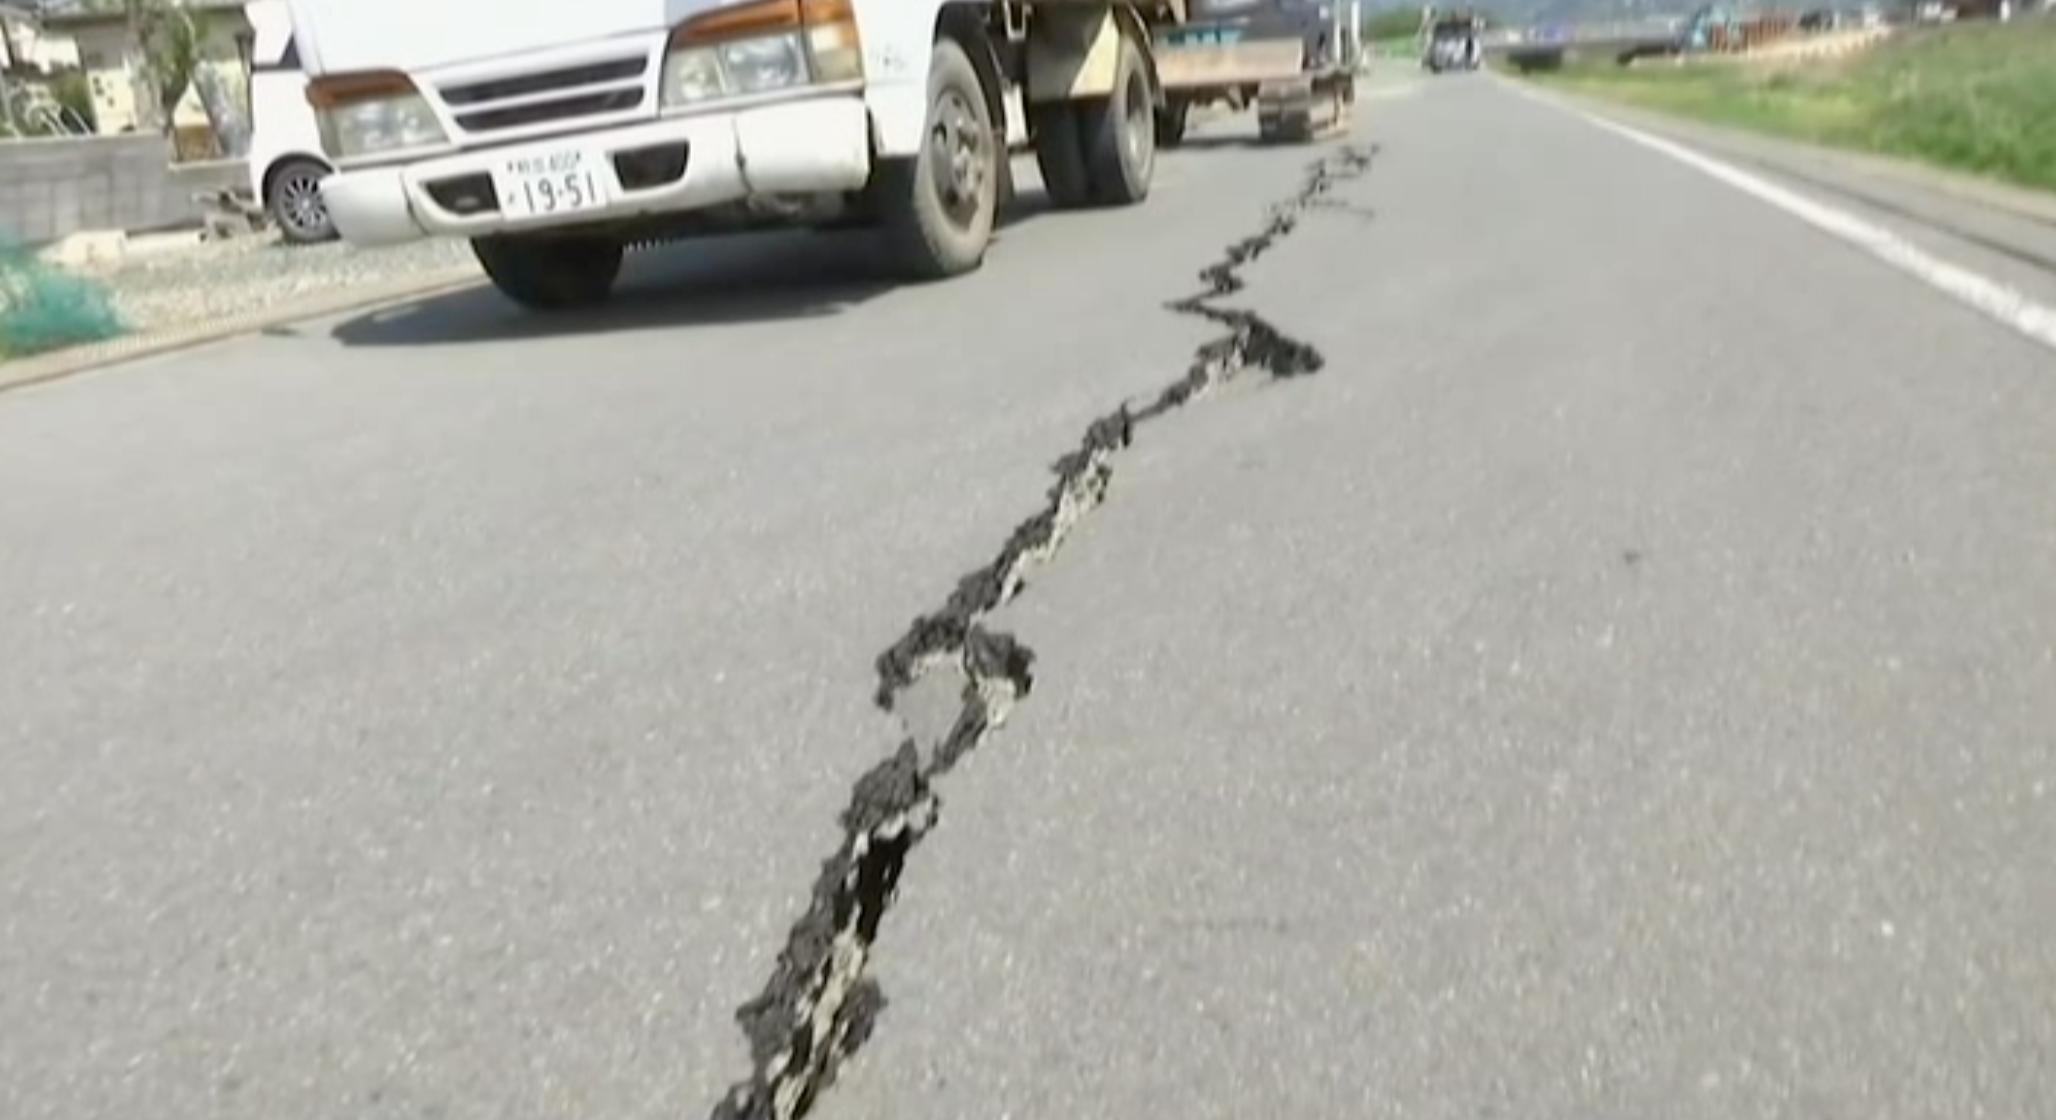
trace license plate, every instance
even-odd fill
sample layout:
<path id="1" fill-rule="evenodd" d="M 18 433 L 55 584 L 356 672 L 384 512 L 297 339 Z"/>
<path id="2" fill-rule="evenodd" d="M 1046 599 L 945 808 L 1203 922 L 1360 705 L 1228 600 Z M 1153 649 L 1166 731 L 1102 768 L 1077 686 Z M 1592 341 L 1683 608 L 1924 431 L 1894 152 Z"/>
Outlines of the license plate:
<path id="1" fill-rule="evenodd" d="M 573 149 L 508 159 L 492 174 L 503 216 L 514 219 L 556 216 L 601 208 L 608 204 L 607 192 L 595 164 L 583 150 Z"/>

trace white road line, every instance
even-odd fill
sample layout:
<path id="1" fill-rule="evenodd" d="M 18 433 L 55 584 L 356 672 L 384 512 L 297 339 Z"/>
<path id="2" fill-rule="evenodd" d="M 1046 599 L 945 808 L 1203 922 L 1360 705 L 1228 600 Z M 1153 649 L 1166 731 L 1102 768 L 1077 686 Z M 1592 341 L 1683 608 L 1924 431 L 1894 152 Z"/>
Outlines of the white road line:
<path id="1" fill-rule="evenodd" d="M 1664 138 L 1623 125 L 1508 82 L 1517 93 L 1579 116 L 1591 124 L 1675 159 L 1786 212 L 1827 233 L 1853 245 L 2048 348 L 2056 351 L 2056 311 L 2035 301 L 2014 288 L 1929 254 L 1891 231 Z"/>

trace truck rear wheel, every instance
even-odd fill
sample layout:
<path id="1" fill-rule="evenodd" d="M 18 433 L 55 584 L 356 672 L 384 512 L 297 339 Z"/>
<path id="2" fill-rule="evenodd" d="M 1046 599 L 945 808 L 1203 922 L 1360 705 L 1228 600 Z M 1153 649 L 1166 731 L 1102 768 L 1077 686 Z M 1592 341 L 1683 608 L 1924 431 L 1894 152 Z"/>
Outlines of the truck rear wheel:
<path id="1" fill-rule="evenodd" d="M 473 239 L 473 251 L 493 285 L 511 301 L 533 310 L 552 311 L 593 306 L 607 301 L 618 277 L 624 252 L 621 242 L 610 238 L 590 236 L 506 235 Z"/>
<path id="2" fill-rule="evenodd" d="M 1037 106 L 1031 112 L 1035 153 L 1048 198 L 1053 206 L 1068 209 L 1086 205 L 1091 199 L 1092 191 L 1079 124 L 1079 109 L 1073 103 L 1060 101 Z"/>
<path id="3" fill-rule="evenodd" d="M 1079 109 L 1084 134 L 1086 163 L 1093 197 L 1102 204 L 1125 205 L 1142 201 L 1149 193 L 1154 166 L 1156 125 L 1150 77 L 1139 47 L 1124 35 L 1117 55 L 1113 89 L 1108 99 L 1084 103 Z"/>
<path id="4" fill-rule="evenodd" d="M 978 74 L 962 47 L 951 38 L 936 41 L 929 79 L 929 106 L 921 150 L 914 158 L 883 162 L 876 172 L 880 211 L 887 243 L 903 270 L 920 279 L 940 278 L 978 268 L 991 237 L 998 203 L 1001 151 Z"/>
<path id="5" fill-rule="evenodd" d="M 1171 97 L 1157 112 L 1155 122 L 1155 141 L 1160 148 L 1175 147 L 1182 143 L 1187 127 L 1191 102 L 1179 97 Z"/>

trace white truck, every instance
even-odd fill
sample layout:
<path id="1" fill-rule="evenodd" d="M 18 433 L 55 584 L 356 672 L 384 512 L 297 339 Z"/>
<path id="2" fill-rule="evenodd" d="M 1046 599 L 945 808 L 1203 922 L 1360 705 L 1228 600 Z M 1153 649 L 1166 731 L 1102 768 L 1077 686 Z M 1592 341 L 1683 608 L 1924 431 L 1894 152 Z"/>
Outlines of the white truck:
<path id="1" fill-rule="evenodd" d="M 979 266 L 1010 183 L 1009 147 L 1032 142 L 1052 202 L 1058 206 L 1121 205 L 1145 198 L 1154 168 L 1154 114 L 1163 102 L 1150 47 L 1152 26 L 1182 19 L 1182 0 L 290 0 L 298 54 L 332 174 L 321 188 L 333 224 L 350 242 L 372 246 L 437 235 L 469 238 L 490 280 L 513 301 L 537 309 L 575 308 L 607 298 L 627 246 L 771 224 L 873 224 L 904 271 L 923 278 L 956 274 Z"/>

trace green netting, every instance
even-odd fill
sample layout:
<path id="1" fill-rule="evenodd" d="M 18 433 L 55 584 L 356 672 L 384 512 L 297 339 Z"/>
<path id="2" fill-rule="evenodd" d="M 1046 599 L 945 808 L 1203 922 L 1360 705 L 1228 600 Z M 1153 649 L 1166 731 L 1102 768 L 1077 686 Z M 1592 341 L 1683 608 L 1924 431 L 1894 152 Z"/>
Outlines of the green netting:
<path id="1" fill-rule="evenodd" d="M 118 336 L 126 331 L 103 285 L 90 279 L 67 274 L 38 260 L 33 253 L 17 245 L 0 245 L 0 357 L 19 356 Z"/>

